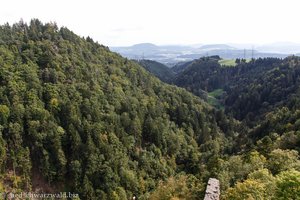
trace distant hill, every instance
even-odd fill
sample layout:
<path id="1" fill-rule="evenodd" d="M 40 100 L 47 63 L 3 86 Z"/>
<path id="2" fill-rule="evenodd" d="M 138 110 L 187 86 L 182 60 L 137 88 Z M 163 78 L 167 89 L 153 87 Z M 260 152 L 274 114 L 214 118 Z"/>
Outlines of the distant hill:
<path id="1" fill-rule="evenodd" d="M 155 49 L 159 48 L 159 47 L 151 43 L 139 43 L 141 44 L 136 44 L 132 46 L 132 48 L 139 49 L 146 49 L 144 50 L 149 49 Z"/>
<path id="2" fill-rule="evenodd" d="M 194 52 L 195 48 L 189 46 L 173 45 L 169 45 L 159 46 L 149 43 L 140 43 L 142 44 L 137 44 L 132 46 L 124 47 L 110 47 L 111 50 L 121 54 L 122 55 L 130 59 L 134 59 L 138 60 L 141 59 L 154 60 L 164 64 L 170 67 L 177 63 L 177 62 L 184 61 L 186 60 L 178 57 L 178 56 L 184 54 L 189 54 Z"/>
<path id="3" fill-rule="evenodd" d="M 215 89 L 220 88 L 222 84 L 225 80 L 221 80 L 226 77 L 222 75 L 222 70 L 221 66 L 218 61 L 218 58 L 210 57 L 203 57 L 192 62 L 188 62 L 183 64 L 178 72 L 174 78 L 172 82 L 176 85 L 187 89 L 196 95 L 201 96 L 203 90 L 207 92 L 211 92 Z M 218 81 L 214 80 L 218 79 Z"/>
<path id="4" fill-rule="evenodd" d="M 273 57 L 284 58 L 290 54 L 285 51 L 271 51 L 275 48 L 259 47 L 253 50 L 251 49 L 243 49 L 234 47 L 230 45 L 224 44 L 195 45 L 188 46 L 186 45 L 168 45 L 160 46 L 149 43 L 142 43 L 127 47 L 111 47 L 110 49 L 128 58 L 133 59 L 141 59 L 154 60 L 164 64 L 169 67 L 173 67 L 176 63 L 190 61 L 205 56 L 219 55 L 221 57 L 225 59 L 229 59 L 244 58 L 248 59 L 252 58 L 269 57 Z"/>
<path id="5" fill-rule="evenodd" d="M 160 48 L 159 47 L 153 44 L 149 43 L 141 43 L 139 44 L 134 45 L 131 47 L 131 51 L 135 52 L 136 51 L 148 52 L 149 51 L 156 51 Z M 126 49 L 125 47 L 124 49 Z"/>
<path id="6" fill-rule="evenodd" d="M 195 59 L 195 60 L 184 62 L 180 62 L 176 64 L 176 65 L 171 68 L 172 71 L 176 74 L 181 74 L 184 70 L 190 66 L 192 66 L 193 63 L 198 61 L 199 59 Z M 222 59 L 220 57 L 215 55 L 216 56 L 209 56 L 209 58 L 214 60 L 217 61 Z M 202 58 L 200 58 L 200 60 L 204 58 L 203 56 Z"/>
<path id="7" fill-rule="evenodd" d="M 172 71 L 177 74 L 183 71 L 186 67 L 190 65 L 193 61 L 188 61 L 186 62 L 180 62 L 176 64 L 176 65 L 171 68 Z"/>
<path id="8" fill-rule="evenodd" d="M 224 111 L 227 115 L 231 116 L 240 121 L 245 125 L 251 129 L 247 134 L 241 134 L 239 140 L 247 146 L 254 146 L 264 152 L 266 148 L 266 143 L 277 145 L 281 148 L 287 148 L 296 149 L 299 153 L 300 136 L 299 132 L 300 124 L 300 58 L 295 56 L 291 56 L 284 59 L 274 58 L 260 58 L 247 61 L 243 60 L 237 60 L 235 66 L 221 66 L 217 59 L 209 57 L 205 57 L 189 62 L 181 64 L 181 68 L 173 79 L 172 83 L 189 91 L 202 98 L 215 107 Z"/>
<path id="9" fill-rule="evenodd" d="M 143 57 L 144 56 L 154 55 L 158 55 L 159 49 L 159 47 L 153 44 L 149 43 L 140 43 L 142 44 L 137 44 L 130 47 L 111 47 L 110 49 L 113 51 L 115 51 L 131 59 L 139 59 Z"/>
<path id="10" fill-rule="evenodd" d="M 217 59 L 213 57 L 204 57 L 191 62 L 187 62 L 177 66 L 177 73 L 172 82 L 176 85 L 185 88 L 198 96 L 203 97 L 203 91 L 210 93 L 220 89 L 224 90 L 226 94 L 223 98 L 223 103 L 225 107 L 225 111 L 232 114 L 236 118 L 240 120 L 247 120 L 253 122 L 260 119 L 266 111 L 269 111 L 277 107 L 289 105 L 292 97 L 297 93 L 299 87 L 298 83 L 300 75 L 299 70 L 299 57 L 289 57 L 284 59 L 274 58 L 262 58 L 251 60 L 246 62 L 242 60 L 237 60 L 236 66 L 231 67 L 221 66 Z"/>
<path id="11" fill-rule="evenodd" d="M 165 65 L 156 61 L 148 60 L 139 60 L 138 63 L 142 66 L 148 71 L 153 74 L 161 80 L 165 82 L 170 82 L 174 76 L 175 74 L 172 70 Z"/>

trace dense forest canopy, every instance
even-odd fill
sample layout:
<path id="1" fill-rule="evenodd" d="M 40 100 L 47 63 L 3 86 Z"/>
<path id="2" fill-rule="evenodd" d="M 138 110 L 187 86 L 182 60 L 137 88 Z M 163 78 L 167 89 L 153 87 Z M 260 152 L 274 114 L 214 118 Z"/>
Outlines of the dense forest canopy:
<path id="1" fill-rule="evenodd" d="M 174 76 L 175 74 L 170 68 L 163 64 L 156 61 L 149 60 L 143 59 L 142 60 L 138 60 L 137 62 L 148 71 L 154 75 L 161 80 L 165 82 L 170 82 Z"/>
<path id="2" fill-rule="evenodd" d="M 265 58 L 253 59 L 248 62 L 242 59 L 236 59 L 236 67 L 221 66 L 216 57 L 206 57 L 196 60 L 184 68 L 184 70 L 176 75 L 172 82 L 177 85 L 186 89 L 199 96 L 203 96 L 203 92 L 212 93 L 218 90 L 224 91 L 221 99 L 220 97 L 221 102 L 225 108 L 225 112 L 232 115 L 239 120 L 256 121 L 261 119 L 260 117 L 267 112 L 279 107 L 286 106 L 291 107 L 292 102 L 297 105 L 297 99 L 300 77 L 300 68 L 299 57 L 292 56 L 284 59 L 272 58 Z"/>
<path id="3" fill-rule="evenodd" d="M 22 21 L 11 26 L 7 24 L 0 27 L 0 192 L 41 191 L 47 192 L 70 191 L 79 194 L 80 199 L 128 199 L 135 195 L 140 199 L 203 199 L 205 184 L 209 177 L 217 177 L 221 182 L 223 199 L 238 199 L 260 197 L 266 199 L 296 199 L 300 197 L 299 191 L 300 179 L 298 149 L 300 139 L 297 106 L 284 105 L 269 113 L 269 117 L 256 127 L 252 128 L 230 116 L 226 116 L 222 110 L 217 110 L 200 98 L 181 88 L 163 83 L 136 63 L 120 56 L 89 38 L 81 38 L 65 27 L 60 28 L 54 23 L 43 23 L 34 18 L 28 25 Z M 272 60 L 264 64 L 266 68 L 272 70 L 274 65 L 282 60 Z M 295 64 L 286 66 L 295 69 L 297 58 L 292 58 L 286 62 Z M 213 83 L 205 88 L 199 88 L 205 90 L 212 90 L 216 87 Z M 212 68 L 218 71 L 218 66 L 212 62 Z M 290 102 L 298 100 L 294 95 Z M 279 120 L 282 124 L 273 127 Z"/>

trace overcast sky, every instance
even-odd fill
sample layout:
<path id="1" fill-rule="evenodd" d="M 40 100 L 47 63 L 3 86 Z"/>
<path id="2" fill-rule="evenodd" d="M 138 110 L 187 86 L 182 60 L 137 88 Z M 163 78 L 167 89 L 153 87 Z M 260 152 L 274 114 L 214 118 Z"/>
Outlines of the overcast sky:
<path id="1" fill-rule="evenodd" d="M 3 24 L 7 22 L 11 23 L 18 22 L 21 18 L 27 22 L 32 18 L 38 18 L 44 22 L 55 21 L 60 26 L 65 26 L 81 36 L 90 36 L 102 44 L 109 46 L 121 46 L 130 45 L 138 43 L 149 42 L 156 44 L 194 44 L 225 43 L 241 43 L 260 44 L 278 42 L 295 42 L 300 43 L 300 21 L 299 0 L 83 0 L 85 1 L 76 0 L 1 0 L 0 13 L 0 23 Z"/>

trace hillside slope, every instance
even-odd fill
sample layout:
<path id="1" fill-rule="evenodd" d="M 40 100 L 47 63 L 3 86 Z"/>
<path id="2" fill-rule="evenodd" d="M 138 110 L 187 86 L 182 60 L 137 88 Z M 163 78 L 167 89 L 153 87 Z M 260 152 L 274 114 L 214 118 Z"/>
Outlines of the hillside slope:
<path id="1" fill-rule="evenodd" d="M 300 90 L 299 86 L 300 76 L 300 58 L 292 56 L 284 59 L 272 58 L 265 58 L 253 59 L 249 62 L 237 59 L 235 67 L 229 66 L 221 66 L 215 57 L 205 57 L 194 61 L 189 64 L 174 77 L 173 83 L 186 89 L 203 98 L 203 90 L 211 94 L 218 96 L 218 106 L 225 109 L 225 113 L 241 121 L 244 130 L 240 130 L 233 142 L 237 148 L 238 155 L 231 156 L 223 163 L 224 159 L 219 160 L 219 164 L 215 164 L 210 167 L 217 167 L 216 175 L 221 181 L 221 187 L 227 191 L 222 195 L 224 199 L 237 199 L 257 198 L 258 196 L 263 199 L 300 199 L 300 167 L 299 156 L 300 134 L 299 130 L 300 118 Z M 248 172 L 247 176 L 239 174 L 240 171 L 243 174 L 247 170 L 249 162 L 256 170 Z M 236 185 L 229 187 L 227 179 L 235 179 Z M 224 168 L 231 166 L 233 170 L 226 171 L 224 176 Z M 293 189 L 289 190 L 290 194 L 284 187 L 289 184 Z M 239 164 L 235 166 L 234 162 L 243 163 L 244 167 Z M 283 184 L 282 180 L 282 176 L 286 176 Z M 255 160 L 259 163 L 250 163 Z M 267 178 L 270 182 L 265 182 Z"/>
<path id="2" fill-rule="evenodd" d="M 149 60 L 139 60 L 138 63 L 142 66 L 148 71 L 157 77 L 161 80 L 165 82 L 170 82 L 174 76 L 174 72 L 169 68 L 165 65 L 161 63 L 155 61 Z"/>
<path id="3" fill-rule="evenodd" d="M 0 142 L 1 190 L 30 190 L 32 180 L 39 172 L 56 192 L 66 189 L 80 194 L 81 199 L 111 199 L 115 198 L 126 199 L 135 194 L 141 197 L 156 188 L 159 181 L 181 172 L 197 175 L 204 169 L 200 162 L 200 154 L 199 147 L 207 142 L 221 139 L 225 141 L 223 132 L 216 121 L 214 110 L 204 102 L 182 89 L 164 84 L 137 64 L 109 51 L 109 49 L 96 43 L 89 37 L 85 39 L 79 37 L 66 28 L 59 28 L 53 23 L 42 24 L 39 20 L 32 20 L 29 26 L 21 22 L 12 26 L 6 25 L 0 27 L 0 79 L 1 83 L 0 96 L 0 119 L 1 129 Z"/>
<path id="4" fill-rule="evenodd" d="M 277 108 L 284 106 L 291 106 L 291 102 L 297 101 L 299 88 L 300 72 L 299 57 L 292 56 L 284 59 L 272 58 L 254 59 L 248 62 L 244 60 L 236 60 L 237 65 L 233 67 L 229 66 L 220 65 L 218 61 L 215 57 L 205 57 L 194 61 L 186 66 L 182 71 L 178 73 L 172 81 L 176 85 L 185 88 L 198 96 L 203 97 L 203 90 L 210 93 L 214 93 L 221 90 L 223 93 L 221 100 L 227 114 L 230 114 L 239 120 L 246 120 L 249 122 L 258 122 L 264 114 Z"/>

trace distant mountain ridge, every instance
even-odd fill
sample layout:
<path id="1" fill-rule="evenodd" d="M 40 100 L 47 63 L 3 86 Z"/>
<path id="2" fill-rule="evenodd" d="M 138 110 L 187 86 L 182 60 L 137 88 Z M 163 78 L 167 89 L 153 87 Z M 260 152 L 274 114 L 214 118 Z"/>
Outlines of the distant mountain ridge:
<path id="1" fill-rule="evenodd" d="M 219 55 L 222 58 L 226 59 L 247 58 L 245 59 L 264 57 L 269 57 L 284 58 L 292 54 L 299 55 L 300 51 L 300 44 L 292 43 L 277 43 L 265 45 L 258 46 L 249 49 L 249 45 L 243 46 L 246 48 L 240 48 L 244 45 L 213 44 L 193 45 L 157 45 L 150 43 L 140 43 L 132 46 L 124 47 L 110 47 L 111 50 L 120 54 L 130 59 L 134 59 L 138 60 L 141 59 L 154 60 L 158 62 L 162 63 L 170 67 L 174 66 L 176 63 L 181 62 L 190 61 L 205 56 Z"/>

